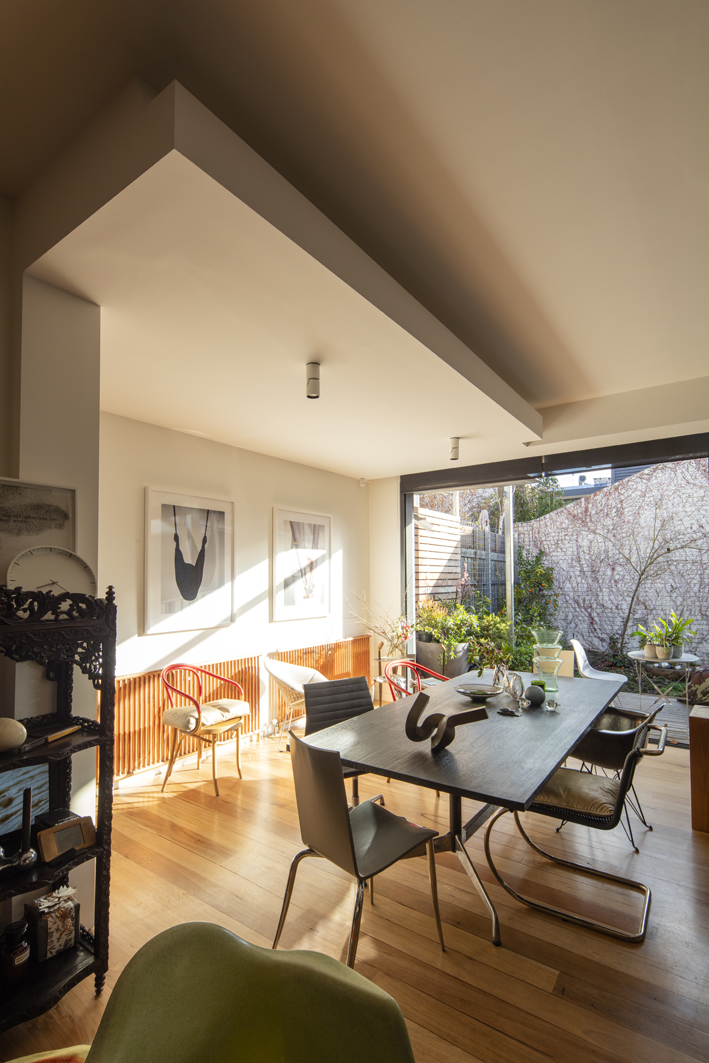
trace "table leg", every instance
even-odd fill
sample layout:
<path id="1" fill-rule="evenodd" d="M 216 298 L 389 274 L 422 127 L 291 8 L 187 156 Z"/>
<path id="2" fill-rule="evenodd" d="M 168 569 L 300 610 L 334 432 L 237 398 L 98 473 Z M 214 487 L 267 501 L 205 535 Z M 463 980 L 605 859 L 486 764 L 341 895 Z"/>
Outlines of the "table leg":
<path id="1" fill-rule="evenodd" d="M 462 833 L 462 801 L 460 797 L 449 793 L 449 831 L 451 838 L 451 850 L 455 852 L 455 846 L 453 840 Z"/>

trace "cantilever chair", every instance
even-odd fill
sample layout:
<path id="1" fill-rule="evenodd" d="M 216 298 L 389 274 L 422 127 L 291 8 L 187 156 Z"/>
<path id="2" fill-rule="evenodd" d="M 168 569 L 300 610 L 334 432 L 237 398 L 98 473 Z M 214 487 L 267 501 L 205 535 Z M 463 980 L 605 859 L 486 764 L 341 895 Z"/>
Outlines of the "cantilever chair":
<path id="1" fill-rule="evenodd" d="M 242 778 L 239 751 L 239 734 L 244 718 L 250 714 L 250 705 L 243 700 L 243 689 L 239 683 L 203 668 L 185 664 L 178 663 L 167 666 L 161 673 L 161 681 L 167 691 L 170 707 L 163 713 L 162 724 L 170 729 L 170 749 L 168 766 L 160 792 L 165 790 L 184 736 L 192 737 L 198 740 L 197 750 L 198 768 L 201 761 L 201 743 L 210 743 L 212 751 L 212 772 L 215 795 L 219 796 L 217 777 L 216 750 L 217 738 L 221 735 L 233 731 L 236 737 L 236 764 L 239 778 Z M 202 676 L 211 677 L 238 690 L 239 699 L 220 699 L 202 702 Z M 175 697 L 187 700 L 188 704 L 175 705 Z M 184 687 L 190 686 L 195 694 L 174 684 L 181 681 Z"/>
<path id="2" fill-rule="evenodd" d="M 266 655 L 263 659 L 264 668 L 273 679 L 287 706 L 287 716 L 280 727 L 278 749 L 280 753 L 282 746 L 282 738 L 292 725 L 293 717 L 305 709 L 305 700 L 304 689 L 307 684 L 328 682 L 327 678 L 313 668 L 291 664 Z"/>
<path id="3" fill-rule="evenodd" d="M 668 728 L 646 723 L 635 735 L 633 748 L 627 753 L 619 779 L 561 767 L 555 771 L 527 811 L 601 830 L 613 830 L 621 820 L 627 795 L 631 787 L 636 766 L 641 757 L 662 755 Z M 518 830 L 524 839 L 536 852 L 560 865 L 582 871 L 608 881 L 619 883 L 641 893 L 644 899 L 643 909 L 637 931 L 629 933 L 596 920 L 578 916 L 552 905 L 547 905 L 520 894 L 505 881 L 493 862 L 490 845 L 491 832 L 495 823 L 510 810 L 503 808 L 493 816 L 485 832 L 485 851 L 490 868 L 497 880 L 510 895 L 531 908 L 630 942 L 641 942 L 645 936 L 651 896 L 650 889 L 642 883 L 551 855 L 532 841 L 522 826 L 518 812 L 513 813 Z M 660 734 L 657 750 L 643 744 L 650 729 L 657 730 Z M 620 745 L 625 740 L 622 732 L 616 732 L 615 739 Z"/>
<path id="4" fill-rule="evenodd" d="M 406 659 L 403 659 L 386 663 L 384 671 L 385 677 L 388 682 L 393 701 L 421 691 L 423 687 L 431 686 L 435 683 L 447 681 L 446 677 L 416 662 Z M 410 682 L 412 689 L 408 689 Z"/>
<path id="5" fill-rule="evenodd" d="M 305 730 L 306 737 L 334 724 L 375 710 L 366 677 L 354 677 L 330 681 L 326 685 L 316 684 L 305 686 L 304 693 L 306 717 Z M 343 770 L 344 779 L 352 779 L 352 799 L 355 806 L 359 804 L 358 777 L 365 773 L 349 768 Z"/>
<path id="6" fill-rule="evenodd" d="M 404 1019 L 396 1002 L 383 990 L 329 956 L 310 951 L 275 951 L 245 942 L 219 925 L 201 922 L 179 924 L 159 934 L 137 951 L 120 975 L 103 1014 L 92 1046 L 81 1046 L 69 1053 L 47 1053 L 46 1060 L 87 1060 L 91 1063 L 233 1063 L 247 1061 L 304 1063 L 415 1063 Z"/>
<path id="7" fill-rule="evenodd" d="M 297 853 L 292 862 L 280 917 L 272 948 L 277 948 L 285 922 L 299 864 L 306 857 L 323 857 L 353 876 L 357 883 L 355 906 L 348 948 L 347 966 L 354 967 L 362 914 L 365 884 L 369 881 L 370 901 L 373 904 L 373 877 L 425 844 L 433 906 L 441 949 L 445 951 L 438 901 L 433 839 L 438 835 L 435 830 L 418 826 L 393 814 L 377 803 L 382 797 L 374 798 L 348 810 L 340 753 L 311 746 L 290 732 L 293 771 L 301 836 L 306 848 Z"/>
<path id="8" fill-rule="evenodd" d="M 575 747 L 571 755 L 582 762 L 582 770 L 592 771 L 599 768 L 605 772 L 611 771 L 619 778 L 627 756 L 637 742 L 644 745 L 649 728 L 658 714 L 666 706 L 666 700 L 661 696 L 654 702 L 650 715 L 617 708 L 603 713 L 600 719 Z M 635 852 L 640 852 L 634 840 L 632 829 L 627 812 L 628 805 L 650 832 L 653 828 L 646 819 L 633 782 L 626 797 L 625 820 L 621 819 L 621 824 Z"/>

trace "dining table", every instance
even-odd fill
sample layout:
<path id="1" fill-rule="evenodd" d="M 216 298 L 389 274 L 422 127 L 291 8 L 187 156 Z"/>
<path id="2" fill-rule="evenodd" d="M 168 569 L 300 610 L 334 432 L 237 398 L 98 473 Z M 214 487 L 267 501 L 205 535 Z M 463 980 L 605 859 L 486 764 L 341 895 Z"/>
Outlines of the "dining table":
<path id="1" fill-rule="evenodd" d="M 492 683 L 492 671 L 479 678 L 468 675 L 437 684 L 424 690 L 429 700 L 421 714 L 422 721 L 435 712 L 451 717 L 484 703 L 488 717 L 456 727 L 453 743 L 437 752 L 432 752 L 430 739 L 414 743 L 405 733 L 406 720 L 418 693 L 316 732 L 305 739 L 311 745 L 339 752 L 343 766 L 447 793 L 449 801 L 449 831 L 435 839 L 436 850 L 456 852 L 491 917 L 493 944 L 501 944 L 499 917 L 465 843 L 501 807 L 517 812 L 528 809 L 541 789 L 619 692 L 624 681 L 558 677 L 558 690 L 542 706 L 521 708 L 518 715 L 502 714 L 518 706 L 505 692 L 477 702 L 459 691 L 461 687 Z M 482 802 L 482 807 L 463 823 L 462 799 Z M 538 677 L 522 673 L 525 688 Z M 548 709 L 552 698 L 556 708 Z"/>

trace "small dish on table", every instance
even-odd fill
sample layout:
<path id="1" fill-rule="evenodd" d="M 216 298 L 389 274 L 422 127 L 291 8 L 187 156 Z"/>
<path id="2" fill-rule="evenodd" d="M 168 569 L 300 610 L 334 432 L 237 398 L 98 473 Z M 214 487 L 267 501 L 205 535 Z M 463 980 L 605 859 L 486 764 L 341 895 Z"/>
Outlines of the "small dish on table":
<path id="1" fill-rule="evenodd" d="M 456 692 L 468 698 L 472 701 L 478 701 L 482 702 L 503 692 L 503 687 L 498 684 L 492 684 L 479 683 L 454 687 Z"/>

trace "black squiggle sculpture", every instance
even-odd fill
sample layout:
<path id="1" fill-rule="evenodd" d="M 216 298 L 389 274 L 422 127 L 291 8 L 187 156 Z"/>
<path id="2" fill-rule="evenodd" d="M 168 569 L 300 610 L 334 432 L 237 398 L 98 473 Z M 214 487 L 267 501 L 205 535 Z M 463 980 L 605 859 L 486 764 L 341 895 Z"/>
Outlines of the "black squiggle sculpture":
<path id="1" fill-rule="evenodd" d="M 472 722 L 488 719 L 488 714 L 484 706 L 450 714 L 433 713 L 420 724 L 419 720 L 430 699 L 423 691 L 415 699 L 406 719 L 405 732 L 410 741 L 421 742 L 431 737 L 431 752 L 435 754 L 450 745 L 455 737 L 455 731 L 458 726 Z"/>

